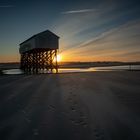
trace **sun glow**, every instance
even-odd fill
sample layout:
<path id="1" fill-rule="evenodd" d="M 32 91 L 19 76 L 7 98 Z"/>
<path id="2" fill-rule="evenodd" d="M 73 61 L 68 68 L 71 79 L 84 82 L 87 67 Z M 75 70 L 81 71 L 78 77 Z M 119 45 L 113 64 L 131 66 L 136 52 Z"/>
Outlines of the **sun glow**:
<path id="1" fill-rule="evenodd" d="M 62 59 L 62 56 L 59 54 L 58 54 L 56 59 L 55 57 L 54 60 L 55 62 L 57 58 L 57 63 L 58 61 L 59 63 Z"/>
<path id="2" fill-rule="evenodd" d="M 62 58 L 61 57 L 60 55 L 57 55 L 57 61 L 60 62 Z"/>

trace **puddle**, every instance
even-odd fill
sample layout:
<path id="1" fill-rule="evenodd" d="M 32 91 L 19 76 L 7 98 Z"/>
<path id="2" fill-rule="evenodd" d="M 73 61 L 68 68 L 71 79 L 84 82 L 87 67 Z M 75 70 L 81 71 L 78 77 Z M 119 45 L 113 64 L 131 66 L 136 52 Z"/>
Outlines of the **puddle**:
<path id="1" fill-rule="evenodd" d="M 135 65 L 129 66 L 131 65 L 126 65 L 124 66 L 114 66 L 102 67 L 98 67 L 82 68 L 60 68 L 58 71 L 58 73 L 69 73 L 84 72 L 88 72 L 103 71 L 117 71 L 132 70 L 140 70 L 140 65 Z M 24 74 L 24 72 L 22 70 L 18 69 L 11 69 L 7 70 L 3 70 L 3 73 L 6 74 L 10 75 L 15 74 Z M 39 72 L 42 73 L 50 73 L 52 72 L 43 71 L 45 72 L 41 71 Z"/>
<path id="2" fill-rule="evenodd" d="M 7 70 L 3 70 L 3 74 L 13 75 L 15 74 L 19 75 L 17 74 L 24 74 L 24 72 L 20 69 L 11 69 Z"/>
<path id="3" fill-rule="evenodd" d="M 121 71 L 128 70 L 132 70 L 137 71 L 135 70 L 140 70 L 140 65 L 131 65 L 133 66 L 127 65 L 123 65 L 125 66 L 114 66 L 100 67 L 92 67 L 87 70 L 92 71 Z"/>

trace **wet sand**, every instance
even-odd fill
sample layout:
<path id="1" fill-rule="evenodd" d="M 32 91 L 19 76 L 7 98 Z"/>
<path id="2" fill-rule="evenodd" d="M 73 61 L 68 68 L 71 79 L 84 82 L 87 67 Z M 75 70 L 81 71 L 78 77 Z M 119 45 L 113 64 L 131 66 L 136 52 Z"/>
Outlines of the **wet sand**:
<path id="1" fill-rule="evenodd" d="M 140 138 L 140 76 L 140 71 L 121 71 L 119 72 L 116 71 L 112 72 L 93 72 L 85 73 L 53 74 L 31 75 L 4 75 L 0 76 L 0 140 L 139 140 Z"/>

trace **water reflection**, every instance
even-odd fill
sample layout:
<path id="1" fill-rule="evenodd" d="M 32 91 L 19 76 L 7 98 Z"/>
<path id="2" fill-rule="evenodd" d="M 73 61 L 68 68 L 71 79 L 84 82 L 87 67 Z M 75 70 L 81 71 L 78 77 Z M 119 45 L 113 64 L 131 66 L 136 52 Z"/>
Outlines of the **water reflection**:
<path id="1" fill-rule="evenodd" d="M 82 72 L 86 72 L 101 71 L 117 71 L 132 70 L 140 70 L 140 65 L 135 65 L 129 66 L 131 65 L 126 65 L 124 66 L 114 66 L 102 67 L 98 67 L 82 68 L 60 68 L 58 71 L 58 73 L 73 73 Z M 24 74 L 24 72 L 22 70 L 18 69 L 11 69 L 7 70 L 3 70 L 3 73 L 6 74 Z M 52 73 L 50 72 L 43 71 L 45 72 L 40 71 L 40 73 Z"/>
<path id="2" fill-rule="evenodd" d="M 97 71 L 102 70 L 112 70 L 110 71 L 115 70 L 140 70 L 140 65 L 126 65 L 122 66 L 114 66 L 102 67 L 98 67 L 90 68 L 91 70 L 94 69 Z"/>
<path id="3" fill-rule="evenodd" d="M 20 69 L 10 69 L 8 70 L 3 70 L 3 74 L 10 74 L 8 75 L 13 74 L 13 75 L 16 74 L 24 74 L 24 72 Z"/>
<path id="4" fill-rule="evenodd" d="M 64 68 L 66 69 L 62 68 L 57 71 L 60 73 L 69 73 L 82 72 L 86 72 L 90 70 L 82 68 L 81 69 L 79 68 Z"/>

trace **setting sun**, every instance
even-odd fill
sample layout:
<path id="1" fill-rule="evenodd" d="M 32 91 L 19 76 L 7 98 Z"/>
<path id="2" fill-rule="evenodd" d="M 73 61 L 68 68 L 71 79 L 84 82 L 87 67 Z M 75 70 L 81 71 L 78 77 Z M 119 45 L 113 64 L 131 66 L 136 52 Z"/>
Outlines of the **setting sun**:
<path id="1" fill-rule="evenodd" d="M 61 60 L 61 56 L 59 55 L 57 55 L 57 61 L 60 62 Z"/>
<path id="2" fill-rule="evenodd" d="M 59 62 L 63 59 L 62 58 L 60 54 L 58 55 L 57 56 L 57 62 Z M 54 61 L 56 61 L 56 58 L 54 58 Z"/>

